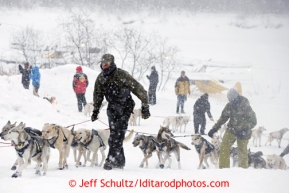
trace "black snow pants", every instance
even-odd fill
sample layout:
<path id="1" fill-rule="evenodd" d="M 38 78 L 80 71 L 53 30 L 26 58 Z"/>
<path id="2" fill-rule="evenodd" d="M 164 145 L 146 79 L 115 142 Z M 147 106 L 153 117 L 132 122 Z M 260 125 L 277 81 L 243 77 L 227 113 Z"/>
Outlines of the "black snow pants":
<path id="1" fill-rule="evenodd" d="M 200 128 L 201 133 L 204 133 L 204 131 L 206 128 L 206 121 L 205 114 L 201 114 L 196 113 L 192 114 L 194 115 L 194 125 L 195 133 L 199 133 L 199 125 L 201 125 L 201 130 Z"/>
<path id="2" fill-rule="evenodd" d="M 125 134 L 127 130 L 130 113 L 126 111 L 123 109 L 115 109 L 107 108 L 107 113 L 109 121 L 110 132 L 110 136 L 108 141 L 109 147 L 108 156 L 107 154 L 106 162 L 109 162 L 118 167 L 124 167 L 125 165 L 125 158 L 123 146 L 123 141 L 125 137 Z M 121 113 L 118 111 L 122 111 Z"/>
<path id="3" fill-rule="evenodd" d="M 78 108 L 79 112 L 82 112 L 82 108 L 87 104 L 85 96 L 85 93 L 76 93 L 77 101 Z"/>
<path id="4" fill-rule="evenodd" d="M 149 104 L 154 105 L 156 104 L 156 90 L 157 86 L 155 85 L 150 85 L 149 88 L 148 94 L 149 102 L 148 100 Z"/>

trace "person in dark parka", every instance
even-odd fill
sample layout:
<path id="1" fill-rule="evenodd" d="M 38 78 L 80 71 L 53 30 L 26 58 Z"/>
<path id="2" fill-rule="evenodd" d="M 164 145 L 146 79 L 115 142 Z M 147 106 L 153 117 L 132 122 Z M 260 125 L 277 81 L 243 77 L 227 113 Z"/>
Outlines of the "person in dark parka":
<path id="1" fill-rule="evenodd" d="M 288 154 L 289 152 L 289 145 L 286 146 L 286 147 L 280 155 L 280 157 L 282 157 Z"/>
<path id="2" fill-rule="evenodd" d="M 210 104 L 208 100 L 208 95 L 209 94 L 205 93 L 198 99 L 197 100 L 194 105 L 194 109 L 193 113 L 194 119 L 194 124 L 195 134 L 199 134 L 199 125 L 201 125 L 200 134 L 202 135 L 206 134 L 204 132 L 206 128 L 206 121 L 205 114 L 206 112 L 211 121 L 215 121 L 214 120 L 211 114 L 210 109 Z"/>
<path id="3" fill-rule="evenodd" d="M 123 142 L 128 125 L 129 118 L 134 109 L 135 103 L 131 95 L 131 91 L 135 95 L 140 99 L 142 104 L 141 107 L 142 118 L 146 119 L 150 117 L 147 92 L 140 83 L 135 80 L 129 73 L 119 68 L 117 68 L 114 62 L 114 56 L 110 54 L 104 54 L 102 57 L 100 66 L 102 71 L 98 76 L 95 82 L 93 97 L 94 107 L 93 113 L 90 120 L 94 121 L 98 119 L 99 110 L 100 110 L 104 96 L 108 102 L 107 113 L 110 130 L 110 136 L 108 141 L 109 147 L 109 151 L 105 163 L 103 167 L 106 170 L 110 170 L 113 168 L 123 168 L 125 165 L 125 158 L 123 146 Z"/>
<path id="4" fill-rule="evenodd" d="M 72 85 L 77 98 L 78 111 L 81 112 L 82 112 L 82 108 L 87 104 L 85 96 L 86 90 L 87 87 L 89 83 L 87 75 L 85 73 L 84 74 L 81 66 L 78 66 L 76 69 L 76 73 L 73 78 L 73 82 Z"/>
<path id="5" fill-rule="evenodd" d="M 228 121 L 227 128 L 224 135 L 220 147 L 219 169 L 226 168 L 230 168 L 230 149 L 237 140 L 238 156 L 238 166 L 244 168 L 248 168 L 248 150 L 247 146 L 252 134 L 252 128 L 256 127 L 257 121 L 256 115 L 255 113 L 250 105 L 249 101 L 246 97 L 241 96 L 235 88 L 231 88 L 227 93 L 227 97 L 230 102 L 226 104 L 226 105 L 222 112 L 221 116 L 217 122 L 209 132 L 208 136 L 212 138 L 214 135 L 214 133 L 218 131 L 220 127 Z"/>
<path id="6" fill-rule="evenodd" d="M 155 66 L 152 66 L 151 68 L 151 72 L 150 76 L 147 75 L 148 80 L 149 78 L 150 83 L 149 87 L 148 96 L 149 104 L 154 105 L 156 104 L 156 92 L 158 81 L 158 73 L 155 68 Z"/>
<path id="7" fill-rule="evenodd" d="M 29 67 L 29 63 L 27 62 L 24 63 L 24 69 L 20 64 L 19 66 L 19 70 L 22 75 L 22 82 L 23 86 L 25 89 L 29 89 L 30 81 L 29 75 L 31 72 L 31 67 Z"/>

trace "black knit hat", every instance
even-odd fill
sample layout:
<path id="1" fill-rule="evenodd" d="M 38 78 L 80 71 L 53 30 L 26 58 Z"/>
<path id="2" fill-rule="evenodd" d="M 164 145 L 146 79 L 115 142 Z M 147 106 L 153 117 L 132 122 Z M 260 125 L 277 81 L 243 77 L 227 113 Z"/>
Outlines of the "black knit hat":
<path id="1" fill-rule="evenodd" d="M 111 54 L 104 54 L 101 59 L 101 63 L 108 63 L 113 64 L 114 62 L 114 56 Z"/>
<path id="2" fill-rule="evenodd" d="M 152 65 L 151 69 L 156 70 L 154 65 L 153 67 Z"/>

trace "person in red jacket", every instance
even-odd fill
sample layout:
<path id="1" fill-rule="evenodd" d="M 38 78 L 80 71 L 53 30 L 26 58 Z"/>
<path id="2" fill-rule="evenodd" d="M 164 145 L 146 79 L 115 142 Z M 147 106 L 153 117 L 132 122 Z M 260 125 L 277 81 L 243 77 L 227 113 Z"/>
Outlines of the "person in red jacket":
<path id="1" fill-rule="evenodd" d="M 76 74 L 74 75 L 73 82 L 73 87 L 74 91 L 76 94 L 77 99 L 78 107 L 79 112 L 82 112 L 82 106 L 83 108 L 86 104 L 86 100 L 85 95 L 86 89 L 89 83 L 87 76 L 84 72 L 83 74 L 82 67 L 80 66 L 79 65 L 76 69 Z"/>

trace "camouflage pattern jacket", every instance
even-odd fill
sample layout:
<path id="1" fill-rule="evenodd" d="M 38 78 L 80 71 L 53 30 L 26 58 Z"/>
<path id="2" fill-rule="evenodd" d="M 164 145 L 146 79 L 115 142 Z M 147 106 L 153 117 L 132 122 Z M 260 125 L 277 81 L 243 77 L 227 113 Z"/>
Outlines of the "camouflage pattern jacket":
<path id="1" fill-rule="evenodd" d="M 115 115 L 123 115 L 124 113 L 130 115 L 133 111 L 135 104 L 131 96 L 131 92 L 139 98 L 144 106 L 148 106 L 148 99 L 147 92 L 140 83 L 135 80 L 129 73 L 121 69 L 117 68 L 114 74 L 111 78 L 105 78 L 103 74 L 104 73 L 100 73 L 97 78 L 95 83 L 93 96 L 94 106 L 94 110 L 98 112 L 101 106 L 104 96 L 108 102 L 108 110 L 113 111 Z"/>
<path id="2" fill-rule="evenodd" d="M 223 110 L 221 116 L 217 122 L 213 127 L 218 129 L 225 123 L 229 120 L 228 124 L 227 125 L 229 130 L 239 139 L 243 140 L 247 140 L 251 138 L 252 133 L 251 129 L 255 127 L 257 123 L 257 120 L 255 112 L 253 111 L 247 98 L 243 97 L 244 96 L 239 96 L 240 98 L 239 105 L 238 103 L 237 108 L 234 107 L 231 102 L 227 103 L 227 104 Z"/>

